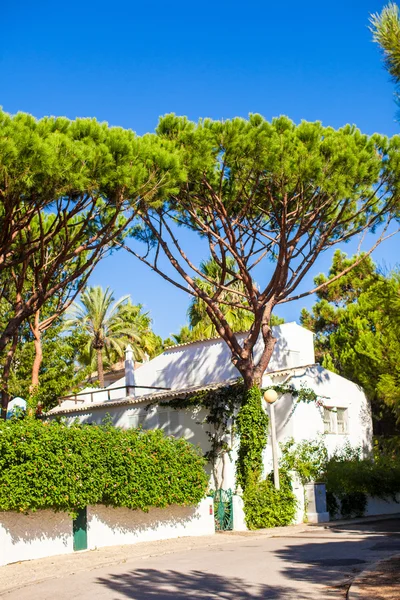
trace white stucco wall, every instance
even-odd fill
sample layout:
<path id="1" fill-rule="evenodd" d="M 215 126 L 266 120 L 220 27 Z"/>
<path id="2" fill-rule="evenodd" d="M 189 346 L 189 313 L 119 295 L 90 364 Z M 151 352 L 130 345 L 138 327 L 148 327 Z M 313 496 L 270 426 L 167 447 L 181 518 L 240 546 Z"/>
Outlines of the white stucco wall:
<path id="1" fill-rule="evenodd" d="M 206 498 L 196 507 L 185 507 L 173 506 L 163 509 L 151 509 L 148 513 L 121 508 L 111 508 L 99 505 L 88 507 L 88 543 L 89 549 L 93 549 L 106 546 L 129 544 L 189 536 L 211 535 L 215 533 L 212 498 Z"/>
<path id="2" fill-rule="evenodd" d="M 397 494 L 395 502 L 391 497 L 386 500 L 376 498 L 368 497 L 367 501 L 367 505 L 365 513 L 365 516 L 385 515 L 389 515 L 393 514 L 400 513 L 400 494 Z"/>
<path id="3" fill-rule="evenodd" d="M 65 554 L 73 552 L 73 543 L 72 520 L 66 513 L 55 513 L 49 510 L 26 514 L 14 512 L 0 512 L 0 566 L 16 562 L 56 555 Z"/>
<path id="4" fill-rule="evenodd" d="M 354 447 L 361 447 L 364 455 L 368 455 L 372 448 L 372 419 L 369 403 L 362 389 L 350 381 L 318 365 L 302 369 L 298 369 L 295 376 L 288 383 L 299 389 L 303 386 L 314 390 L 327 407 L 348 408 L 348 432 L 344 434 L 324 434 L 323 414 L 323 407 L 318 407 L 313 403 L 295 403 L 289 395 L 282 396 L 275 404 L 278 444 L 293 436 L 296 442 L 307 439 L 311 440 L 324 435 L 324 442 L 330 455 L 348 443 Z M 272 469 L 272 457 L 271 436 L 269 436 L 268 444 L 264 453 L 264 462 L 267 473 Z M 264 379 L 264 386 L 281 383 L 285 376 L 279 378 L 266 375 Z"/>
<path id="5" fill-rule="evenodd" d="M 164 509 L 152 509 L 147 513 L 137 510 L 107 507 L 99 505 L 87 507 L 88 523 L 87 529 L 88 549 L 149 541 L 153 541 L 188 536 L 211 535 L 215 533 L 214 517 L 212 509 L 213 503 L 212 498 L 205 498 L 198 506 L 192 507 L 171 506 Z M 73 552 L 73 534 L 72 519 L 65 513 L 55 513 L 49 510 L 24 515 L 15 512 L 0 512 L 0 566 L 20 561 L 24 561 Z"/>
<path id="6" fill-rule="evenodd" d="M 298 369 L 288 382 L 299 390 L 302 386 L 312 388 L 327 406 L 348 408 L 348 432 L 344 434 L 325 434 L 324 440 L 330 455 L 337 449 L 348 443 L 354 447 L 361 446 L 365 455 L 370 452 L 372 444 L 372 421 L 369 404 L 362 389 L 348 380 L 317 365 Z M 155 406 L 146 411 L 148 399 L 141 404 L 112 407 L 105 406 L 69 415 L 68 420 L 72 422 L 77 417 L 82 422 L 94 422 L 100 424 L 108 412 L 111 415 L 114 425 L 125 428 L 135 427 L 139 424 L 148 429 L 161 428 L 166 434 L 183 437 L 195 445 L 199 445 L 204 453 L 210 448 L 207 432 L 211 427 L 204 423 L 207 411 L 195 409 L 175 411 Z M 314 439 L 324 433 L 323 409 L 312 403 L 295 403 L 290 395 L 284 395 L 275 403 L 278 444 L 292 437 L 298 442 L 305 439 Z M 224 463 L 218 470 L 219 481 L 225 489 L 230 488 L 235 489 L 235 463 L 237 455 L 237 443 L 234 442 L 232 454 L 224 456 Z M 263 386 L 282 384 L 288 377 L 287 373 L 276 375 L 264 375 Z M 269 436 L 264 455 L 265 474 L 272 470 L 272 457 L 271 436 Z M 214 488 L 215 483 L 211 477 L 211 484 Z"/>
<path id="7" fill-rule="evenodd" d="M 131 390 L 135 398 L 155 392 L 154 387 L 168 388 L 176 390 L 198 385 L 205 385 L 226 381 L 237 378 L 240 374 L 231 362 L 231 353 L 225 342 L 220 339 L 215 339 L 196 342 L 182 346 L 172 347 L 160 355 L 148 362 L 143 364 L 134 371 L 135 386 L 148 386 Z M 313 364 L 315 359 L 312 333 L 293 322 L 274 327 L 274 334 L 277 340 L 268 369 L 270 371 L 304 365 Z M 125 386 L 125 376 L 113 383 L 104 391 L 95 393 L 91 399 L 90 391 L 96 392 L 96 388 L 86 388 L 88 395 L 80 395 L 77 399 L 63 401 L 62 408 L 67 409 L 91 405 L 92 401 L 96 403 L 111 401 L 122 398 L 126 395 L 124 389 L 117 389 Z M 263 343 L 260 337 L 254 351 L 256 360 L 261 351 Z M 238 334 L 239 341 L 244 338 L 244 334 Z"/>
<path id="8" fill-rule="evenodd" d="M 135 384 L 168 387 L 172 389 L 183 389 L 187 387 L 222 382 L 239 377 L 240 374 L 231 362 L 231 353 L 224 340 L 219 339 L 198 342 L 176 348 L 172 347 L 159 356 L 135 370 Z M 268 369 L 270 371 L 300 365 L 312 364 L 314 360 L 313 333 L 294 323 L 288 323 L 273 328 L 277 342 Z M 254 351 L 255 359 L 261 351 L 263 342 L 260 338 Z M 138 388 L 135 392 L 135 396 L 148 394 L 149 390 Z M 243 339 L 244 335 L 238 335 L 239 340 Z M 123 385 L 120 381 L 115 384 Z"/>

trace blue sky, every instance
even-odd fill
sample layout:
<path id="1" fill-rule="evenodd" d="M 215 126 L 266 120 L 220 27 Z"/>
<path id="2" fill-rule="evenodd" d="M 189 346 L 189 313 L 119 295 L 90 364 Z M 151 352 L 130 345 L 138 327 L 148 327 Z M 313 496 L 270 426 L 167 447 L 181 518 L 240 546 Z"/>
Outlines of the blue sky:
<path id="1" fill-rule="evenodd" d="M 379 132 L 389 135 L 399 133 L 400 126 L 395 120 L 396 108 L 393 101 L 393 85 L 382 67 L 381 58 L 368 30 L 368 14 L 381 10 L 384 3 L 370 0 L 337 1 L 332 3 L 287 1 L 283 3 L 271 2 L 181 2 L 75 1 L 64 3 L 2 0 L 2 33 L 0 41 L 0 105 L 9 112 L 25 111 L 36 115 L 94 116 L 111 124 L 132 128 L 140 134 L 154 129 L 160 115 L 171 111 L 195 119 L 200 117 L 227 118 L 259 112 L 268 119 L 284 113 L 294 120 L 319 120 L 336 128 L 350 121 L 367 133 Z M 92 284 L 109 285 L 119 295 L 130 293 L 134 301 L 143 303 L 153 316 L 155 330 L 165 337 L 185 323 L 189 298 L 122 253 L 116 253 L 101 264 L 92 278 Z M 374 255 L 376 260 L 393 267 L 398 260 L 399 242 L 398 237 L 381 246 Z M 312 304 L 310 299 L 277 309 L 288 320 L 297 320 L 301 306 Z M 309 279 L 329 266 L 331 253 L 321 258 Z M 196 258 L 202 258 L 202 246 L 193 244 Z"/>

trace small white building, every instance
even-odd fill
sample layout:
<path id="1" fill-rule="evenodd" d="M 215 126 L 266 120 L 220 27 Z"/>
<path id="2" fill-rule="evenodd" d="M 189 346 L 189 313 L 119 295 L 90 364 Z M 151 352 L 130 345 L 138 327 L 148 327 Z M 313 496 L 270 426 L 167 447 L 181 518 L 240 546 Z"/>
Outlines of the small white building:
<path id="1" fill-rule="evenodd" d="M 187 398 L 195 392 L 226 386 L 238 380 L 240 374 L 232 364 L 230 352 L 224 341 L 219 338 L 207 340 L 173 346 L 157 357 L 135 368 L 131 353 L 128 349 L 124 376 L 103 390 L 86 389 L 82 393 L 64 400 L 47 414 L 51 417 L 62 416 L 71 421 L 77 418 L 83 423 L 101 423 L 106 415 L 110 415 L 115 426 L 126 428 L 141 426 L 145 429 L 161 429 L 168 435 L 183 437 L 194 444 L 199 444 L 205 453 L 209 448 L 208 425 L 204 424 L 205 410 L 198 408 L 176 410 L 158 403 L 180 398 Z M 298 403 L 288 394 L 280 398 L 275 405 L 278 443 L 292 437 L 297 441 L 316 438 L 319 434 L 325 434 L 325 443 L 330 453 L 347 442 L 354 446 L 361 446 L 366 453 L 372 448 L 372 422 L 369 404 L 362 389 L 355 384 L 315 363 L 313 336 L 311 332 L 293 322 L 274 327 L 274 334 L 277 340 L 272 358 L 263 379 L 263 387 L 286 382 L 298 389 L 303 386 L 313 389 L 321 400 L 323 405 Z M 223 457 L 222 464 L 218 465 L 216 480 L 212 484 L 219 487 L 235 489 L 235 463 L 237 440 L 230 438 L 231 452 Z M 265 471 L 269 472 L 272 467 L 272 455 L 270 441 L 265 450 L 264 459 Z M 261 349 L 261 339 L 255 350 L 255 358 Z M 243 339 L 244 334 L 237 334 L 238 340 Z"/>

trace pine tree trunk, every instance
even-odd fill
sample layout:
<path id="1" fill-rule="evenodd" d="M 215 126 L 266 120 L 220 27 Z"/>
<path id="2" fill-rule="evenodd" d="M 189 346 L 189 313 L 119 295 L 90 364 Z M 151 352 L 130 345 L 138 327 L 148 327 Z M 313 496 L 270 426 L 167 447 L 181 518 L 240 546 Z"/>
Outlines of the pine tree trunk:
<path id="1" fill-rule="evenodd" d="M 104 371 L 103 364 L 102 349 L 96 349 L 97 357 L 97 367 L 99 384 L 101 388 L 104 388 Z"/>
<path id="2" fill-rule="evenodd" d="M 1 380 L 1 419 L 6 420 L 8 404 L 10 399 L 9 394 L 9 389 L 8 382 L 11 369 L 12 361 L 17 347 L 18 339 L 18 333 L 14 333 L 11 347 L 7 353 L 3 368 Z"/>
<path id="3" fill-rule="evenodd" d="M 246 360 L 237 361 L 236 365 L 243 377 L 245 389 L 241 407 L 237 417 L 237 428 L 240 438 L 240 443 L 236 468 L 236 483 L 245 490 L 250 484 L 256 483 L 262 474 L 263 468 L 263 452 L 267 442 L 268 430 L 268 418 L 263 409 L 263 400 L 261 395 L 262 379 L 272 356 L 276 341 L 268 325 L 263 332 L 264 348 L 258 363 L 254 364 L 252 352 Z"/>
<path id="4" fill-rule="evenodd" d="M 35 313 L 34 325 L 31 328 L 34 338 L 35 356 L 32 368 L 31 383 L 30 389 L 30 393 L 33 393 L 35 389 L 39 386 L 39 376 L 40 368 L 42 363 L 43 357 L 41 338 L 41 334 L 39 326 L 40 322 L 40 310 Z"/>

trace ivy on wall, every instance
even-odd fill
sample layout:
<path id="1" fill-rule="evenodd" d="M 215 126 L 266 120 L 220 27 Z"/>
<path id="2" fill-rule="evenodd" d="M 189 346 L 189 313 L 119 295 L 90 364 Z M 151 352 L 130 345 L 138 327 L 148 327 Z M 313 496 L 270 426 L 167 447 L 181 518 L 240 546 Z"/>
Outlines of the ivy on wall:
<path id="1" fill-rule="evenodd" d="M 62 423 L 37 421 L 32 418 L 14 422 L 4 422 L 0 424 L 0 510 L 25 512 L 43 509 L 72 512 L 91 504 L 99 503 L 116 507 L 124 507 L 146 511 L 151 507 L 165 507 L 171 505 L 195 505 L 205 496 L 209 478 L 204 469 L 205 461 L 194 446 L 184 440 L 165 437 L 161 431 L 121 430 L 111 426 L 83 425 L 75 424 L 69 427 Z"/>
<path id="2" fill-rule="evenodd" d="M 260 388 L 254 386 L 244 394 L 243 402 L 237 417 L 237 430 L 240 437 L 240 443 L 236 468 L 236 483 L 245 490 L 249 482 L 251 477 L 260 478 L 263 468 L 262 454 L 267 442 L 269 419 L 262 407 L 262 397 Z"/>
<path id="3" fill-rule="evenodd" d="M 257 471 L 259 478 L 262 473 L 262 454 L 268 440 L 268 427 L 269 419 L 262 406 L 262 395 L 265 390 L 261 390 L 256 386 L 246 391 L 243 381 L 239 380 L 234 383 L 220 388 L 187 394 L 183 397 L 161 402 L 150 402 L 147 409 L 156 404 L 178 410 L 197 409 L 205 409 L 207 413 L 203 422 L 207 427 L 206 431 L 210 444 L 210 449 L 204 456 L 212 465 L 216 488 L 220 487 L 216 467 L 218 460 L 226 453 L 231 453 L 234 434 L 238 433 L 240 440 L 237 465 L 237 485 L 245 489 L 249 474 Z M 268 387 L 282 396 L 289 393 L 295 401 L 290 417 L 299 402 L 320 404 L 320 399 L 312 389 L 303 386 L 298 389 L 287 383 Z"/>
<path id="4" fill-rule="evenodd" d="M 219 479 L 216 467 L 219 459 L 226 453 L 230 454 L 232 447 L 231 443 L 234 435 L 234 417 L 242 402 L 244 390 L 244 383 L 240 380 L 232 384 L 215 389 L 205 390 L 187 395 L 186 397 L 173 399 L 169 401 L 159 402 L 159 406 L 166 406 L 177 410 L 198 409 L 206 409 L 206 415 L 202 423 L 206 426 L 206 431 L 210 444 L 210 448 L 205 455 L 205 459 L 212 465 L 214 480 L 216 488 L 220 487 L 218 479 Z M 150 403 L 147 408 L 151 407 L 154 403 Z"/>

